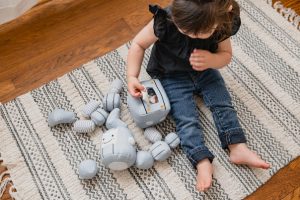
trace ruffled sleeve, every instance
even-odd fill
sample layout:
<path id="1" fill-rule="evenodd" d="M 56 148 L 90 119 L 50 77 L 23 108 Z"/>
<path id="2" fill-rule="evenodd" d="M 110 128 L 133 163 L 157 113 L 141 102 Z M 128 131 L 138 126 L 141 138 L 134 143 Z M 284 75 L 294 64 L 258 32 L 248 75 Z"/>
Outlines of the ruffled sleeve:
<path id="1" fill-rule="evenodd" d="M 239 16 L 235 16 L 237 17 L 234 17 L 232 26 L 231 35 L 231 36 L 235 35 L 238 31 L 241 25 L 241 20 Z"/>
<path id="2" fill-rule="evenodd" d="M 154 23 L 153 27 L 154 29 L 154 33 L 157 38 L 161 41 L 162 41 L 166 38 L 168 30 L 168 24 L 167 19 L 168 15 L 166 11 L 167 10 L 162 9 L 160 6 L 156 5 L 149 5 L 149 10 L 153 15 Z"/>
<path id="3" fill-rule="evenodd" d="M 218 42 L 219 42 L 223 41 L 232 36 L 236 34 L 238 31 L 241 25 L 241 20 L 239 16 L 235 16 L 233 19 L 231 31 L 230 35 L 226 34 L 225 36 L 224 33 L 221 32 L 217 33 L 217 34 L 216 38 Z"/>

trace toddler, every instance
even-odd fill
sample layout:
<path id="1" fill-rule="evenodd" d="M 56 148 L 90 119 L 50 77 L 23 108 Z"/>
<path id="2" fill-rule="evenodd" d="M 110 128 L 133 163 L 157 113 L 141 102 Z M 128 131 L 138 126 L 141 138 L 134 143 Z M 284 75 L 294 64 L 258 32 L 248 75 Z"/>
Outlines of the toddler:
<path id="1" fill-rule="evenodd" d="M 229 158 L 232 163 L 243 164 L 253 167 L 267 169 L 271 166 L 264 161 L 247 147 L 245 136 L 231 102 L 231 97 L 225 86 L 224 81 L 218 70 L 230 63 L 232 55 L 230 36 L 236 34 L 240 26 L 239 7 L 236 1 L 232 0 L 173 0 L 172 4 L 165 9 L 155 6 L 148 7 L 155 17 L 139 32 L 133 40 L 128 56 L 127 71 L 128 92 L 135 97 L 141 97 L 141 93 L 144 89 L 138 79 L 145 50 L 154 43 L 148 65 L 146 70 L 152 78 L 159 78 L 168 96 L 171 106 L 171 114 L 176 124 L 176 130 L 181 140 L 181 145 L 188 158 L 197 171 L 197 181 L 196 188 L 200 191 L 205 191 L 211 186 L 213 169 L 211 163 L 215 157 L 205 145 L 203 133 L 198 116 L 194 95 L 198 95 L 202 97 L 206 106 L 211 110 L 223 149 L 229 149 Z"/>

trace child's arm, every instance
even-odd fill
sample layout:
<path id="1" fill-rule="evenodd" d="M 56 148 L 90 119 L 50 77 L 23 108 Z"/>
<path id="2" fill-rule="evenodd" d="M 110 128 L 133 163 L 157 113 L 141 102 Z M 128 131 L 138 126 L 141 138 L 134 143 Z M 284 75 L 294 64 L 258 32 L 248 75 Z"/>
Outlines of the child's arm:
<path id="1" fill-rule="evenodd" d="M 153 20 L 151 20 L 135 37 L 132 42 L 132 44 L 129 51 L 127 61 L 127 80 L 129 93 L 133 96 L 137 97 L 141 96 L 141 92 L 140 91 L 144 89 L 142 85 L 140 83 L 138 79 L 145 50 L 158 39 L 155 35 L 154 33 L 153 24 Z"/>
<path id="2" fill-rule="evenodd" d="M 225 66 L 230 63 L 232 56 L 232 50 L 230 38 L 228 38 L 218 44 L 218 49 L 216 53 L 212 53 L 206 50 L 202 50 L 198 49 L 194 50 L 190 57 L 190 62 L 194 69 L 198 71 L 202 71 L 209 68 L 214 68 L 216 69 L 221 68 Z"/>

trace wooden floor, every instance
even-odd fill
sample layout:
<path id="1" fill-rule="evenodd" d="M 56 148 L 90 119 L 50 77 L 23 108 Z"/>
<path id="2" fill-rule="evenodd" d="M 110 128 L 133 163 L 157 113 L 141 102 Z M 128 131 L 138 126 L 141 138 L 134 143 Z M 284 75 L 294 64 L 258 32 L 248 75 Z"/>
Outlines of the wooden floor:
<path id="1" fill-rule="evenodd" d="M 280 1 L 286 8 L 290 8 L 293 9 L 297 14 L 298 12 L 298 16 L 300 13 L 300 0 L 280 0 Z M 274 3 L 275 0 L 273 0 Z"/>
<path id="2" fill-rule="evenodd" d="M 124 43 L 132 39 L 137 32 L 151 17 L 147 10 L 148 3 L 159 3 L 163 6 L 168 4 L 169 0 L 152 1 L 148 0 L 41 0 L 43 1 L 24 15 L 16 20 L 0 26 L 0 102 L 4 103 L 60 76 L 83 64 L 120 46 Z M 287 200 L 296 199 L 300 199 L 300 158 L 298 158 L 276 174 L 263 186 L 246 199 L 253 200 L 282 199 Z M 3 199 L 10 199 L 7 190 Z M 5 170 L 5 166 L 0 166 L 0 173 Z"/>

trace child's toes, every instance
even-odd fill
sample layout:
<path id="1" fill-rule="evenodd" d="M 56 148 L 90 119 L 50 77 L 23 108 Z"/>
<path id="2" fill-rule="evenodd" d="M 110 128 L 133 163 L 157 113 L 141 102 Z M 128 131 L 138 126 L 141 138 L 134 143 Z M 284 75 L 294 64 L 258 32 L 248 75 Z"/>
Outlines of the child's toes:
<path id="1" fill-rule="evenodd" d="M 263 163 L 261 166 L 261 168 L 266 169 L 270 168 L 270 164 L 267 163 Z"/>
<path id="2" fill-rule="evenodd" d="M 201 192 L 202 192 L 203 188 L 201 183 L 198 183 L 197 186 L 197 190 Z"/>
<path id="3" fill-rule="evenodd" d="M 211 186 L 211 181 L 205 181 L 207 182 L 202 182 L 198 184 L 197 185 L 197 190 L 201 192 L 206 192 Z"/>
<path id="4" fill-rule="evenodd" d="M 209 182 L 204 183 L 203 187 L 204 191 L 207 191 L 211 186 L 211 181 L 207 181 Z"/>

